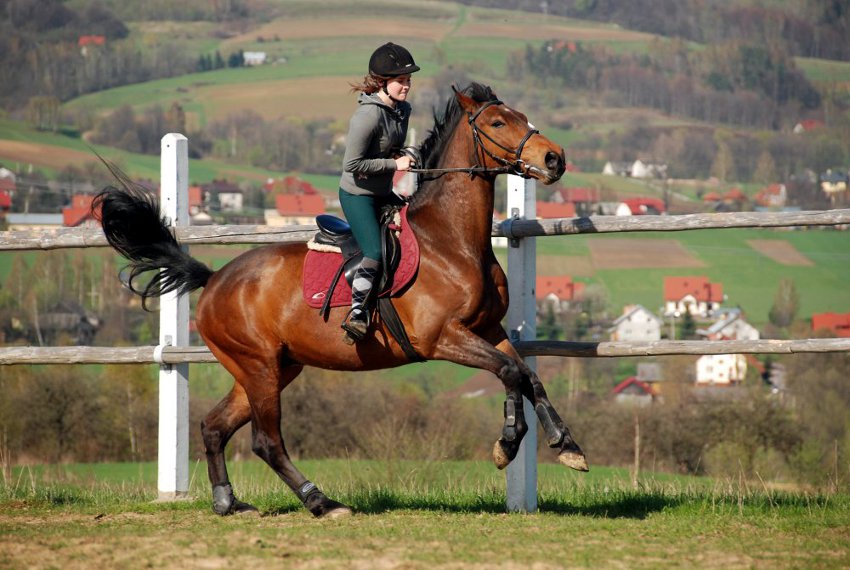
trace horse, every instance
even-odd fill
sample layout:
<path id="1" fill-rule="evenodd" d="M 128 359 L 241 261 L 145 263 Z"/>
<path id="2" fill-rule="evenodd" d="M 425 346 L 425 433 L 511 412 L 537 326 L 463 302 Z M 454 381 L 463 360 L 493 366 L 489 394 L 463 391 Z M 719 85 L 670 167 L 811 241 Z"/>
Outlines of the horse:
<path id="1" fill-rule="evenodd" d="M 201 425 L 215 514 L 228 515 L 257 511 L 253 506 L 237 499 L 228 476 L 224 449 L 235 432 L 250 421 L 252 429 L 252 451 L 265 461 L 314 516 L 334 518 L 352 513 L 349 507 L 328 497 L 292 464 L 281 434 L 281 392 L 308 366 L 344 371 L 362 371 L 398 367 L 411 360 L 380 319 L 374 320 L 366 337 L 354 345 L 346 344 L 340 326 L 347 308 L 333 308 L 326 317 L 306 305 L 300 290 L 307 245 L 300 243 L 275 244 L 249 250 L 214 272 L 184 251 L 161 216 L 157 200 L 112 167 L 119 183 L 102 189 L 93 204 L 110 245 L 130 261 L 128 286 L 145 300 L 172 291 L 182 294 L 204 287 L 196 306 L 197 331 L 212 353 L 234 378 L 233 388 L 204 418 Z M 423 359 L 438 359 L 492 372 L 502 381 L 506 393 L 503 429 L 493 448 L 493 462 L 501 470 L 515 458 L 528 426 L 523 411 L 522 396 L 531 401 L 551 447 L 565 466 L 587 472 L 586 457 L 547 397 L 543 384 L 517 353 L 501 324 L 509 303 L 506 277 L 491 246 L 495 178 L 508 171 L 551 184 L 565 173 L 565 150 L 533 128 L 524 114 L 505 105 L 490 88 L 474 82 L 462 90 L 456 90 L 420 148 L 420 188 L 408 201 L 408 221 L 419 242 L 420 264 L 414 282 L 392 301 L 416 352 Z M 157 271 L 144 287 L 134 284 L 137 277 L 151 270 Z"/>

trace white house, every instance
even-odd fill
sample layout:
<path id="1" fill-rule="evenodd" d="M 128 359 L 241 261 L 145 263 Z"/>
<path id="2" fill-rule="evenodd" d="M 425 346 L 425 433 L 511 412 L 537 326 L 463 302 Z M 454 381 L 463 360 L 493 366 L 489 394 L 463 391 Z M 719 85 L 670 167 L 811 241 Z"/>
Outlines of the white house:
<path id="1" fill-rule="evenodd" d="M 696 384 L 704 386 L 718 385 L 723 386 L 733 385 L 742 382 L 746 376 L 747 366 L 745 355 L 740 354 L 722 354 L 718 355 L 704 355 L 697 360 L 696 367 Z"/>
<path id="2" fill-rule="evenodd" d="M 740 309 L 721 309 L 714 314 L 719 319 L 707 329 L 698 329 L 696 334 L 706 337 L 707 340 L 756 340 L 760 339 L 760 334 L 758 330 L 744 320 Z"/>
<path id="3" fill-rule="evenodd" d="M 266 52 L 243 51 L 244 65 L 247 66 L 252 66 L 261 65 L 265 63 L 267 56 Z"/>
<path id="4" fill-rule="evenodd" d="M 623 314 L 613 322 L 613 326 L 609 330 L 611 341 L 655 341 L 660 340 L 663 323 L 661 319 L 641 305 L 629 305 L 624 308 Z"/>
<path id="5" fill-rule="evenodd" d="M 614 175 L 627 177 L 631 175 L 631 164 L 627 162 L 622 162 L 608 161 L 603 168 L 602 174 L 607 175 Z"/>
<path id="6" fill-rule="evenodd" d="M 667 168 L 667 164 L 650 163 L 646 163 L 638 159 L 631 165 L 630 171 L 633 178 L 647 179 L 658 178 L 666 178 Z"/>
<path id="7" fill-rule="evenodd" d="M 724 299 L 722 283 L 711 283 L 706 276 L 669 276 L 664 278 L 664 315 L 667 316 L 689 312 L 694 316 L 706 318 L 720 309 L 720 305 Z"/>

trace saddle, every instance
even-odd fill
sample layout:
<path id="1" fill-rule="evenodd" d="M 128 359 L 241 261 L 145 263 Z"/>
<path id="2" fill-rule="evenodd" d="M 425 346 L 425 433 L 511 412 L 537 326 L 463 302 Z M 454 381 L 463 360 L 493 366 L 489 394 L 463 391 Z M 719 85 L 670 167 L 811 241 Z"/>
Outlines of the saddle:
<path id="1" fill-rule="evenodd" d="M 305 301 L 309 306 L 319 309 L 323 318 L 327 321 L 330 307 L 351 305 L 351 283 L 363 254 L 352 234 L 348 223 L 334 216 L 323 214 L 315 219 L 320 230 L 309 243 L 302 276 L 302 290 Z M 422 360 L 412 348 L 399 318 L 390 301 L 391 297 L 400 295 L 414 280 L 419 264 L 419 246 L 407 220 L 407 206 L 385 206 L 381 216 L 382 256 L 382 272 L 374 284 L 378 295 L 376 306 L 379 314 L 392 334 L 412 360 Z"/>

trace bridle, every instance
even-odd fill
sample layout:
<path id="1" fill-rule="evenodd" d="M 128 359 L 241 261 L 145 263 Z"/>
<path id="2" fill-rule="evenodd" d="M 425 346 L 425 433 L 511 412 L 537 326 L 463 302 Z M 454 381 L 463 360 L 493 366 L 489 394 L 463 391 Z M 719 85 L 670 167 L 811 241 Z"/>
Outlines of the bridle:
<path id="1" fill-rule="evenodd" d="M 527 178 L 531 177 L 530 171 L 535 171 L 542 173 L 538 168 L 526 164 L 521 157 L 524 147 L 530 138 L 540 132 L 536 128 L 530 127 L 518 145 L 516 149 L 505 147 L 484 131 L 477 125 L 476 121 L 487 108 L 496 105 L 504 105 L 501 100 L 495 99 L 485 103 L 474 113 L 467 113 L 470 126 L 472 130 L 473 143 L 476 165 L 468 167 L 427 169 L 421 168 L 412 168 L 408 171 L 419 174 L 438 174 L 434 179 L 451 172 L 464 172 L 473 177 L 477 174 L 500 174 L 505 173 L 514 174 Z M 516 160 L 511 161 L 496 155 L 488 149 L 481 139 L 482 136 L 497 147 L 514 155 Z M 499 167 L 490 167 L 482 166 L 480 158 L 485 154 L 502 166 Z"/>

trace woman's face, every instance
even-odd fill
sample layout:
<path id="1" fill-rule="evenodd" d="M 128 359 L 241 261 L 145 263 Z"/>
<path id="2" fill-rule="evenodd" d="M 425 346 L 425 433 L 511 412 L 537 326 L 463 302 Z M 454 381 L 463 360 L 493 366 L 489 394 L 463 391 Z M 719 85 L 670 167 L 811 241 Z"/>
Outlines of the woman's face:
<path id="1" fill-rule="evenodd" d="M 387 83 L 387 92 L 389 96 L 398 101 L 405 101 L 411 86 L 411 75 L 408 74 L 390 78 Z"/>

